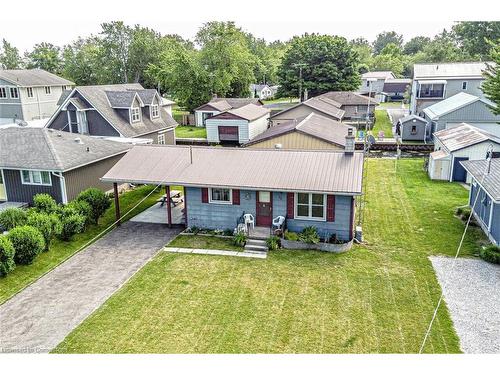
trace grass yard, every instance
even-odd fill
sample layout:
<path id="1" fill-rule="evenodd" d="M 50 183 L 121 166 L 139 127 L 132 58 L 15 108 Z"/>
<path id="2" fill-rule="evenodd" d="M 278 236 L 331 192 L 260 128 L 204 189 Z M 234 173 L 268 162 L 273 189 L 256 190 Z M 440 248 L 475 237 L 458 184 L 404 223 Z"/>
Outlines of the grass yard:
<path id="1" fill-rule="evenodd" d="M 376 136 L 378 135 L 379 131 L 383 131 L 386 138 L 391 138 L 393 137 L 392 128 L 392 124 L 390 120 L 386 110 L 375 110 L 375 122 L 374 126 L 372 130 L 373 135 Z"/>
<path id="2" fill-rule="evenodd" d="M 401 108 L 401 101 L 397 102 L 383 102 L 379 103 L 378 108 Z M 404 104 L 404 107 L 407 108 L 408 108 L 408 104 Z"/>
<path id="3" fill-rule="evenodd" d="M 272 251 L 266 260 L 196 255 L 161 253 L 149 263 L 129 282 L 75 330 L 56 348 L 55 352 L 86 353 L 335 353 L 413 353 L 418 351 L 441 291 L 428 256 L 432 254 L 454 255 L 464 225 L 453 216 L 455 208 L 466 203 L 468 192 L 457 184 L 430 181 L 423 170 L 421 159 L 400 160 L 396 175 L 394 160 L 372 159 L 367 162 L 368 184 L 364 229 L 366 244 L 343 254 L 334 254 L 309 251 Z M 459 353 L 459 341 L 444 303 L 439 311 L 425 351 L 435 353 Z M 478 240 L 483 239 L 481 231 L 475 228 L 465 239 L 463 255 L 470 255 L 476 252 Z"/>
<path id="4" fill-rule="evenodd" d="M 175 129 L 175 134 L 177 138 L 206 138 L 207 136 L 205 127 L 187 126 L 177 126 Z"/>
<path id="5" fill-rule="evenodd" d="M 6 277 L 0 278 L 0 303 L 2 303 L 16 293 L 71 256 L 94 237 L 115 221 L 114 201 L 111 206 L 100 220 L 98 225 L 92 225 L 83 233 L 75 235 L 72 241 L 66 242 L 58 240 L 54 240 L 49 251 L 41 253 L 36 259 L 33 264 L 25 266 L 21 265 L 17 265 L 14 271 L 8 274 Z M 151 191 L 152 187 L 148 186 L 144 186 L 125 193 L 120 196 L 120 207 L 123 215 Z M 125 221 L 154 204 L 157 199 L 162 195 L 159 190 L 150 196 L 134 210 L 131 214 L 124 218 Z"/>
<path id="6" fill-rule="evenodd" d="M 191 248 L 204 249 L 227 250 L 236 251 L 242 251 L 244 248 L 233 245 L 232 240 L 227 238 L 223 238 L 212 236 L 190 235 L 179 235 L 172 241 L 167 245 L 170 247 Z"/>

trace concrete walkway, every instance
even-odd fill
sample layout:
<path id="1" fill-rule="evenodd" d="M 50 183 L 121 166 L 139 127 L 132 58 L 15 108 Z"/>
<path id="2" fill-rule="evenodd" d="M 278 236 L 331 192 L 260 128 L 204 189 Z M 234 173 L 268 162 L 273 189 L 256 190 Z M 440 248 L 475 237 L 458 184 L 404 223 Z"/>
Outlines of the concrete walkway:
<path id="1" fill-rule="evenodd" d="M 460 258 L 438 257 L 434 256 L 430 258 L 443 291 L 445 300 L 451 315 L 455 329 L 460 339 L 460 345 L 463 352 L 468 353 L 500 353 L 500 266 L 488 263 L 480 259 Z"/>
<path id="2" fill-rule="evenodd" d="M 218 250 L 202 249 L 182 248 L 170 247 L 166 247 L 162 250 L 166 251 L 164 252 L 177 253 L 198 254 L 203 255 L 212 255 L 231 256 L 251 258 L 266 259 L 267 257 L 267 253 L 258 253 L 242 251 Z"/>
<path id="3" fill-rule="evenodd" d="M 179 233 L 180 229 L 168 229 L 165 225 L 127 222 L 115 229 L 93 244 L 73 257 L 0 306 L 0 352 L 48 352 L 57 346 L 70 332 L 103 303 L 171 239 Z"/>

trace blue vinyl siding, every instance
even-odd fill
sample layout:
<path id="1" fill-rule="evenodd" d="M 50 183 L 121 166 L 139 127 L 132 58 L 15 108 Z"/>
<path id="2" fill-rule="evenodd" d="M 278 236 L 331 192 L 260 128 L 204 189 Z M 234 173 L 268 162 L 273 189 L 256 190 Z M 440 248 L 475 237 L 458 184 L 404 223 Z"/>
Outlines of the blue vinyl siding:
<path id="1" fill-rule="evenodd" d="M 240 205 L 202 203 L 201 196 L 201 188 L 188 187 L 187 190 L 187 201 L 188 225 L 202 228 L 221 229 L 235 229 L 238 219 L 244 213 L 249 213 L 256 216 L 256 191 L 240 190 Z M 346 240 L 350 238 L 351 196 L 336 196 L 335 213 L 335 222 L 288 219 L 287 224 L 289 230 L 299 232 L 305 227 L 310 226 L 317 226 L 320 236 L 325 237 L 336 234 L 339 239 Z M 286 217 L 287 205 L 287 192 L 273 192 L 273 210 L 272 216 L 276 217 L 280 215 Z"/>

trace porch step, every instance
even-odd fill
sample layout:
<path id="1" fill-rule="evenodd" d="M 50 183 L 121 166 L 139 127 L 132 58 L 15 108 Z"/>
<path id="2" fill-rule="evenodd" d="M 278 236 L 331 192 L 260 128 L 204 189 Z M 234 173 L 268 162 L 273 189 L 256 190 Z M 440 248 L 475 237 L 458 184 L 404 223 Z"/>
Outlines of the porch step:
<path id="1" fill-rule="evenodd" d="M 248 239 L 244 248 L 246 252 L 259 252 L 257 253 L 267 252 L 268 248 L 266 242 L 267 241 L 256 239 Z"/>

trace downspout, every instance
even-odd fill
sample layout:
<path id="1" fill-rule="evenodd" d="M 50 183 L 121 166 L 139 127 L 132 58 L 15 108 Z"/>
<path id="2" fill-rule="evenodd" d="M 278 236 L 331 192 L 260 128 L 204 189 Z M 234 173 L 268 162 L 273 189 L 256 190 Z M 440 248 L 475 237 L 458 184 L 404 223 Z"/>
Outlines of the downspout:
<path id="1" fill-rule="evenodd" d="M 51 174 L 59 178 L 60 184 L 61 194 L 62 198 L 62 202 L 63 204 L 67 204 L 68 202 L 67 198 L 66 185 L 65 178 L 61 172 L 55 173 L 57 172 L 51 172 Z"/>

